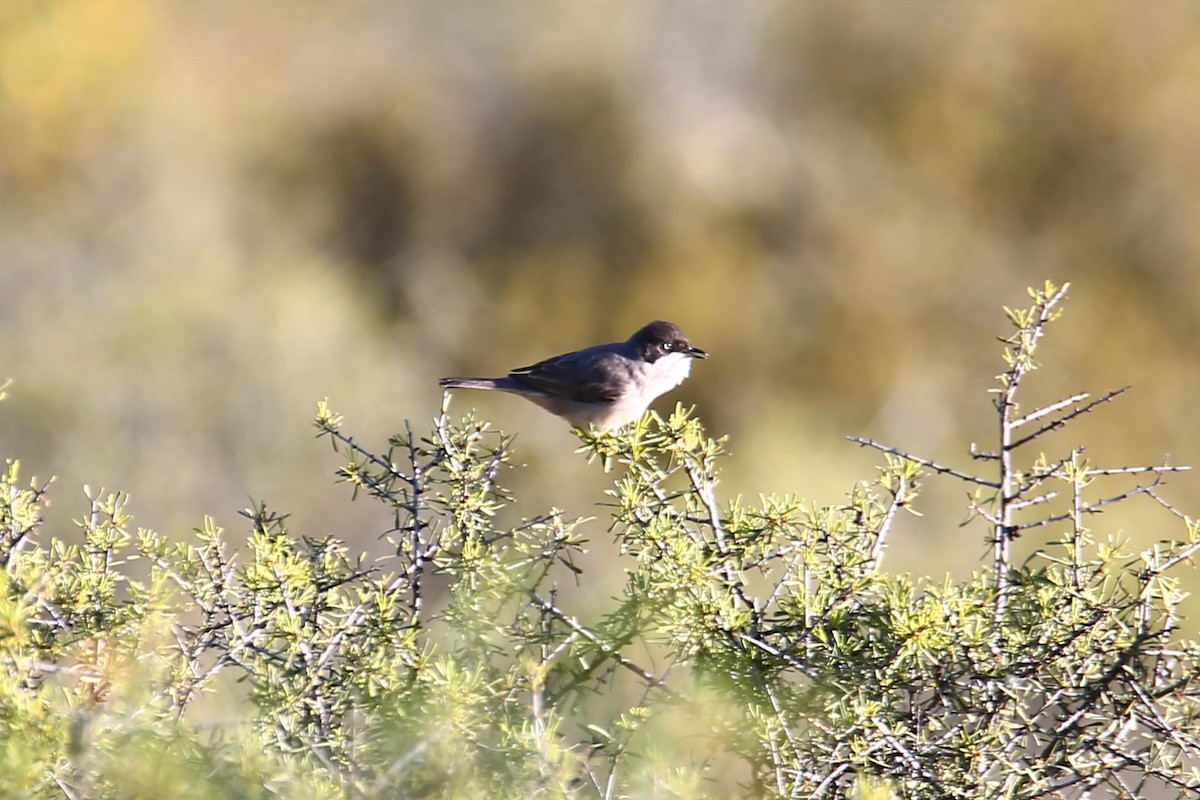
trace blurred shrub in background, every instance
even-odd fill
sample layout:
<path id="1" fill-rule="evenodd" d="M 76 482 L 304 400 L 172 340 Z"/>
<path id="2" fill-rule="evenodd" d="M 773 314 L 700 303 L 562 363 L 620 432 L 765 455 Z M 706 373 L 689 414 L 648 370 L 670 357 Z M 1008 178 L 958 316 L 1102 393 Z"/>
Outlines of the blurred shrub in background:
<path id="1" fill-rule="evenodd" d="M 385 438 L 403 418 L 433 418 L 440 375 L 499 369 L 630 332 L 651 318 L 671 318 L 714 355 L 678 395 L 738 444 L 724 478 L 733 490 L 797 491 L 829 501 L 870 462 L 840 439 L 857 431 L 928 452 L 989 435 L 993 421 L 967 398 L 988 372 L 986 315 L 997 301 L 1046 274 L 1077 283 L 1076 324 L 1057 340 L 1045 398 L 1086 386 L 1133 382 L 1143 414 L 1080 420 L 1077 430 L 1118 463 L 1165 451 L 1195 462 L 1199 443 L 1198 284 L 1200 21 L 1192 4 L 1168 1 L 1149 11 L 1106 2 L 1083 14 L 1022 0 L 999 7 L 888 2 L 643 5 L 323 4 L 16 0 L 0 9 L 0 367 L 17 385 L 0 426 L 0 443 L 25 455 L 27 471 L 128 489 L 147 527 L 186 531 L 206 511 L 226 522 L 252 489 L 318 530 L 342 530 L 365 549 L 386 519 L 364 505 L 345 510 L 306 464 L 313 451 L 302 436 L 311 397 L 331 396 L 370 441 Z M 535 507 L 588 504 L 600 486 L 593 474 L 560 454 L 573 443 L 567 431 L 503 400 L 480 398 L 481 411 L 522 435 L 513 491 Z M 965 575 L 975 560 L 944 534 L 898 557 Z M 933 491 L 927 501 L 952 517 L 961 498 Z M 62 529 L 70 503 L 47 510 Z"/>

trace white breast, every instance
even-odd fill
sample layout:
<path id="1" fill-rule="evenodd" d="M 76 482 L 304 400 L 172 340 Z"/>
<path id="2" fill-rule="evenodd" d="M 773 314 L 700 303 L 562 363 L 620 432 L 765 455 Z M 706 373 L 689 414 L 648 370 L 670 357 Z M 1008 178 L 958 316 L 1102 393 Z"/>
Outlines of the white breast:
<path id="1" fill-rule="evenodd" d="M 608 408 L 602 416 L 593 420 L 598 426 L 605 428 L 615 428 L 640 418 L 655 399 L 680 384 L 688 377 L 693 359 L 683 354 L 671 353 L 652 363 L 639 362 L 629 370 L 630 383 L 622 399 Z"/>
<path id="2" fill-rule="evenodd" d="M 693 359 L 689 356 L 681 353 L 671 353 L 648 365 L 642 376 L 642 393 L 646 400 L 647 405 L 656 398 L 679 385 L 688 377 Z"/>

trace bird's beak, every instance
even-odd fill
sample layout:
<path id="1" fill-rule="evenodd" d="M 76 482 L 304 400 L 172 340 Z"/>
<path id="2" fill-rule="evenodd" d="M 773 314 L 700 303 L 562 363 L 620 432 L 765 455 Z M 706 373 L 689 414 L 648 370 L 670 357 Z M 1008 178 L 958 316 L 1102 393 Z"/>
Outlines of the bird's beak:
<path id="1" fill-rule="evenodd" d="M 687 347 L 686 353 L 693 358 L 704 359 L 708 356 L 707 352 L 696 347 Z"/>

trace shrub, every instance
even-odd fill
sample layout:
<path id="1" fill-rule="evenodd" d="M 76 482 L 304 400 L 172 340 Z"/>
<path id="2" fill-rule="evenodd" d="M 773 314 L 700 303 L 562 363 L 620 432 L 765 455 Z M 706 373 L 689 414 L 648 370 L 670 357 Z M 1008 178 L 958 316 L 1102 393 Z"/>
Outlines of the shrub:
<path id="1" fill-rule="evenodd" d="M 583 612 L 566 589 L 589 573 L 582 522 L 555 509 L 507 527 L 498 523 L 512 441 L 471 416 L 452 422 L 445 407 L 427 436 L 408 429 L 377 452 L 355 441 L 324 402 L 315 425 L 344 457 L 339 478 L 392 513 L 388 558 L 372 564 L 335 539 L 294 536 L 285 517 L 260 504 L 246 510 L 251 535 L 239 548 L 208 520 L 187 544 L 130 526 L 121 494 L 91 493 L 78 545 L 39 535 L 47 484 L 21 481 L 12 461 L 0 483 L 0 786 L 25 797 L 576 797 L 714 796 L 1023 798 L 1192 797 L 1197 789 L 1199 647 L 1180 638 L 1178 573 L 1200 548 L 1198 527 L 1155 491 L 1172 466 L 1098 469 L 1077 449 L 1055 456 L 1027 454 L 1049 434 L 1116 397 L 1078 395 L 1022 415 L 1016 402 L 1043 334 L 1058 313 L 1066 289 L 1048 285 L 1015 311 L 995 398 L 999 436 L 995 451 L 972 453 L 989 471 L 971 474 L 861 438 L 884 455 L 878 479 L 855 486 L 843 504 L 823 508 L 790 496 L 721 501 L 716 492 L 721 447 L 689 412 L 649 416 L 619 433 L 580 432 L 580 453 L 613 473 L 610 517 L 625 566 L 624 590 L 602 614 Z M 987 523 L 990 561 L 966 582 L 887 574 L 879 564 L 898 514 L 911 511 L 923 476 L 964 480 L 974 491 L 970 512 Z M 1181 535 L 1138 554 L 1088 528 L 1097 510 L 1136 495 L 1151 497 L 1180 516 Z M 1033 527 L 1049 533 L 1049 542 L 1021 564 L 1013 562 L 1012 542 Z M 240 712 L 233 721 L 206 723 L 204 705 L 223 696 Z M 1114 473 L 1145 478 L 1133 489 L 1097 495 L 1094 487 Z"/>

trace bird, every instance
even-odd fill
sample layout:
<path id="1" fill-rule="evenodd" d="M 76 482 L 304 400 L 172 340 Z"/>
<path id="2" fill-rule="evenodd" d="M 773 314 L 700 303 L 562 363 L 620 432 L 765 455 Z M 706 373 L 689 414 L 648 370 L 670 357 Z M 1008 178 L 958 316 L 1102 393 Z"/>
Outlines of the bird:
<path id="1" fill-rule="evenodd" d="M 556 356 L 511 371 L 504 378 L 449 377 L 440 379 L 439 385 L 445 389 L 465 388 L 501 391 L 521 396 L 565 420 L 575 428 L 586 429 L 590 424 L 603 431 L 617 428 L 640 418 L 656 398 L 679 385 L 687 378 L 694 360 L 707 358 L 708 354 L 692 344 L 678 325 L 658 319 L 645 325 L 624 341 L 601 344 Z"/>

